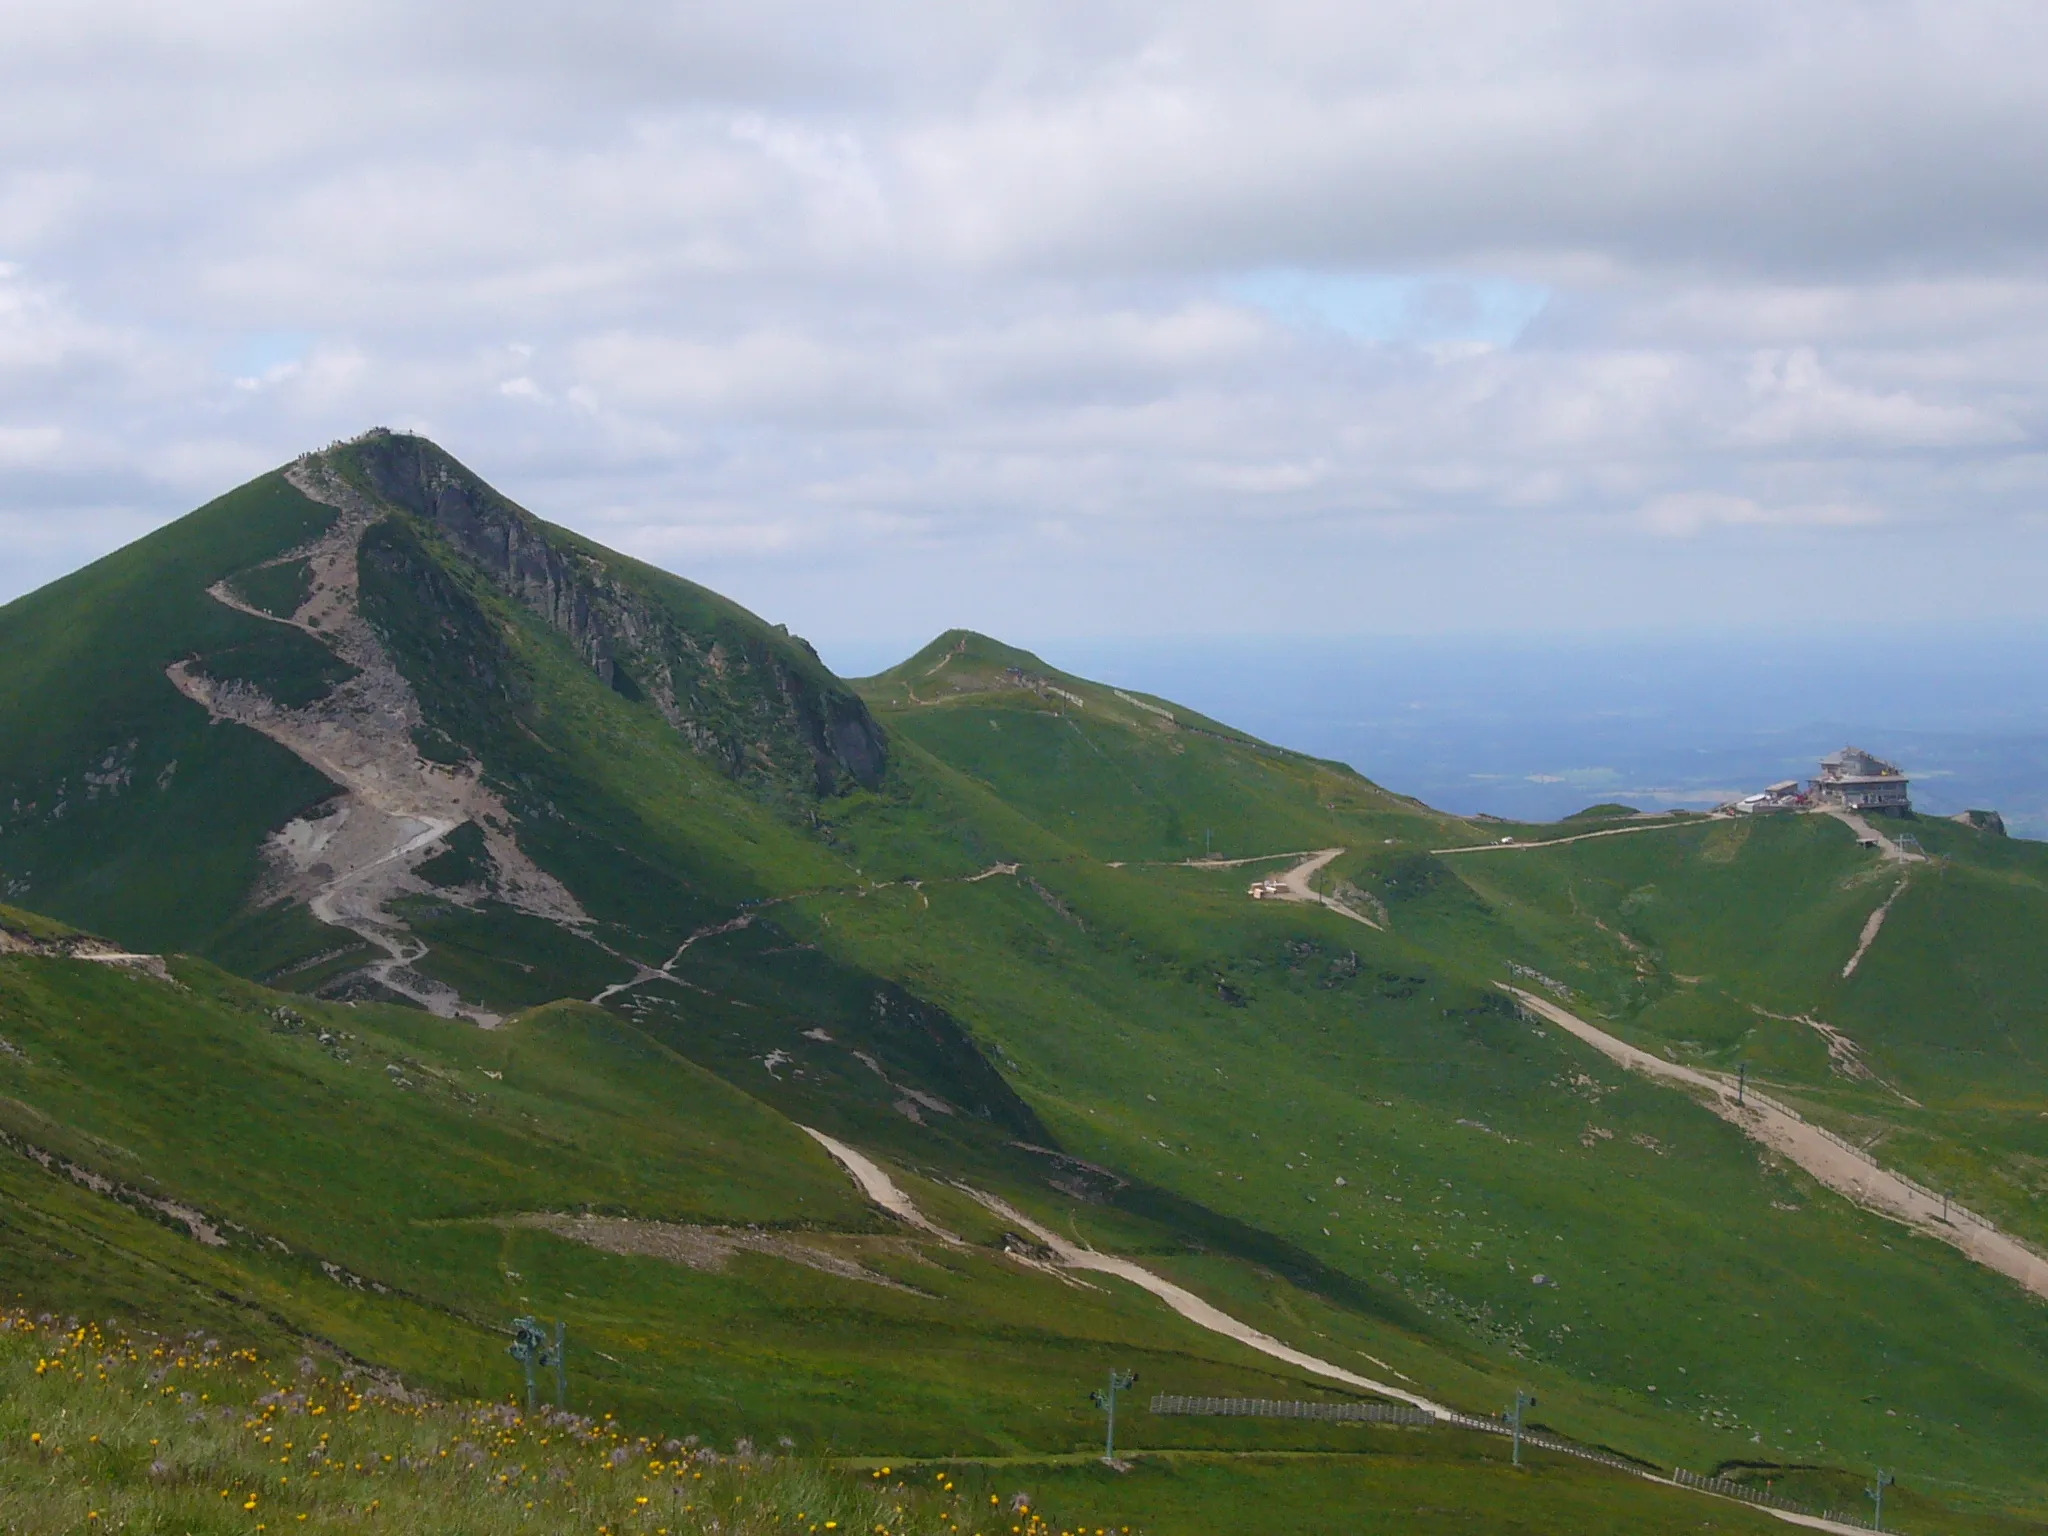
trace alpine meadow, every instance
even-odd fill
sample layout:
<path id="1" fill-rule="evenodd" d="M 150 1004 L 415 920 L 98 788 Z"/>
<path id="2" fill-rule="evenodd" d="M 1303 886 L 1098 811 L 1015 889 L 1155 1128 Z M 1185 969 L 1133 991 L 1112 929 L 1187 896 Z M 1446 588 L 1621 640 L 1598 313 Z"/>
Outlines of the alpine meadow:
<path id="1" fill-rule="evenodd" d="M 1452 816 L 1167 700 L 1066 673 L 1003 641 L 956 629 L 877 677 L 838 678 L 803 640 L 712 592 L 535 517 L 424 438 L 379 429 L 300 458 L 0 611 L 0 1530 L 1010 1533 L 1673 1532 L 1868 1527 L 1952 1533 L 2048 1531 L 2048 849 L 1981 819 L 1869 823 L 1816 809 L 1656 816 L 1604 805 L 1549 826 Z"/>

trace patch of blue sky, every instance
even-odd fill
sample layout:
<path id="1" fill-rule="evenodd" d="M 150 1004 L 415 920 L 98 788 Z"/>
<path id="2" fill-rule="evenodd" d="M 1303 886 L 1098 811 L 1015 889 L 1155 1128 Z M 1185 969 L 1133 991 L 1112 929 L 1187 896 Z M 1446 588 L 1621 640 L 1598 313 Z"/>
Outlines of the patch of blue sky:
<path id="1" fill-rule="evenodd" d="M 1225 294 L 1235 301 L 1260 310 L 1296 329 L 1333 332 L 1357 341 L 1416 346 L 1477 343 L 1504 349 L 1512 346 L 1550 300 L 1549 288 L 1502 279 L 1443 274 L 1368 274 L 1323 272 L 1298 268 L 1269 268 L 1239 275 L 1223 283 Z"/>
<path id="2" fill-rule="evenodd" d="M 303 359 L 318 339 L 309 333 L 285 331 L 248 332 L 226 343 L 215 354 L 214 365 L 222 373 L 236 380 L 266 380 Z"/>

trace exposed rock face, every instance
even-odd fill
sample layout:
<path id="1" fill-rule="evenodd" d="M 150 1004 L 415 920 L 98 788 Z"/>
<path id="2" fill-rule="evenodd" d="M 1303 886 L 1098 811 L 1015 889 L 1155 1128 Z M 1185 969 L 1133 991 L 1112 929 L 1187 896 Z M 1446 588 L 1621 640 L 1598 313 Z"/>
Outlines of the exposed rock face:
<path id="1" fill-rule="evenodd" d="M 1994 810 L 1971 809 L 1956 814 L 1951 819 L 1967 826 L 2001 837 L 2008 835 L 2006 826 L 2000 813 Z"/>
<path id="2" fill-rule="evenodd" d="M 830 673 L 806 644 L 701 588 L 616 557 L 537 519 L 502 496 L 424 438 L 378 431 L 340 451 L 378 497 L 429 522 L 502 590 L 572 641 L 604 683 L 629 698 L 648 698 L 675 729 L 736 776 L 767 773 L 829 795 L 852 782 L 873 787 L 887 766 L 884 739 L 862 700 Z"/>

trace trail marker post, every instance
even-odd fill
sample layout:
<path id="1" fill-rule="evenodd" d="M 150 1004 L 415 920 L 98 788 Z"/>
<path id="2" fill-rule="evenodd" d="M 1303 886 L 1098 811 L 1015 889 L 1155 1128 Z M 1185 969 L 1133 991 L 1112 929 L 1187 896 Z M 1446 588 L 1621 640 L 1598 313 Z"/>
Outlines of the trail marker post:
<path id="1" fill-rule="evenodd" d="M 1512 1428 L 1513 1444 L 1512 1457 L 1513 1465 L 1520 1467 L 1520 1454 L 1522 1438 L 1524 1409 L 1536 1406 L 1537 1398 L 1533 1395 L 1524 1393 L 1518 1390 L 1509 1416 Z"/>
<path id="2" fill-rule="evenodd" d="M 1875 1503 L 1874 1529 L 1881 1532 L 1883 1515 L 1883 1497 L 1885 1488 L 1895 1483 L 1895 1478 L 1892 1474 L 1879 1470 L 1876 1474 L 1874 1483 L 1868 1491 Z"/>
<path id="3" fill-rule="evenodd" d="M 1137 1374 L 1112 1369 L 1109 1374 L 1107 1389 L 1092 1392 L 1091 1397 L 1095 1404 L 1107 1414 L 1107 1425 L 1104 1462 L 1115 1465 L 1114 1438 L 1116 1396 L 1119 1391 L 1133 1388 L 1138 1380 Z"/>
<path id="4" fill-rule="evenodd" d="M 526 1381 L 526 1405 L 530 1412 L 534 1405 L 537 1366 L 552 1366 L 556 1377 L 557 1406 L 566 1406 L 565 1333 L 562 1321 L 557 1320 L 552 1347 L 542 1325 L 533 1317 L 523 1316 L 513 1319 L 514 1339 L 507 1351 L 523 1365 Z"/>
<path id="5" fill-rule="evenodd" d="M 1747 1065 L 1745 1061 L 1738 1064 L 1738 1108 L 1744 1104 L 1746 1092 L 1746 1075 Z"/>

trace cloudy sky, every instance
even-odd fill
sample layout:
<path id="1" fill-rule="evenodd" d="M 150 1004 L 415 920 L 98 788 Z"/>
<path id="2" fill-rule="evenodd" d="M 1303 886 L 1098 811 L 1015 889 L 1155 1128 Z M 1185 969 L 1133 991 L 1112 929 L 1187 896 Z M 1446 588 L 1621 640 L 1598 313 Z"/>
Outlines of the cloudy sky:
<path id="1" fill-rule="evenodd" d="M 2048 568 L 2048 8 L 2025 0 L 1368 0 L 619 4 L 23 0 L 0 17 L 0 600 L 32 588 L 303 449 L 378 423 L 422 429 L 535 511 L 720 588 L 842 651 L 914 642 L 958 622 L 1021 640 L 1182 634 L 1589 633 L 2032 619 Z"/>

